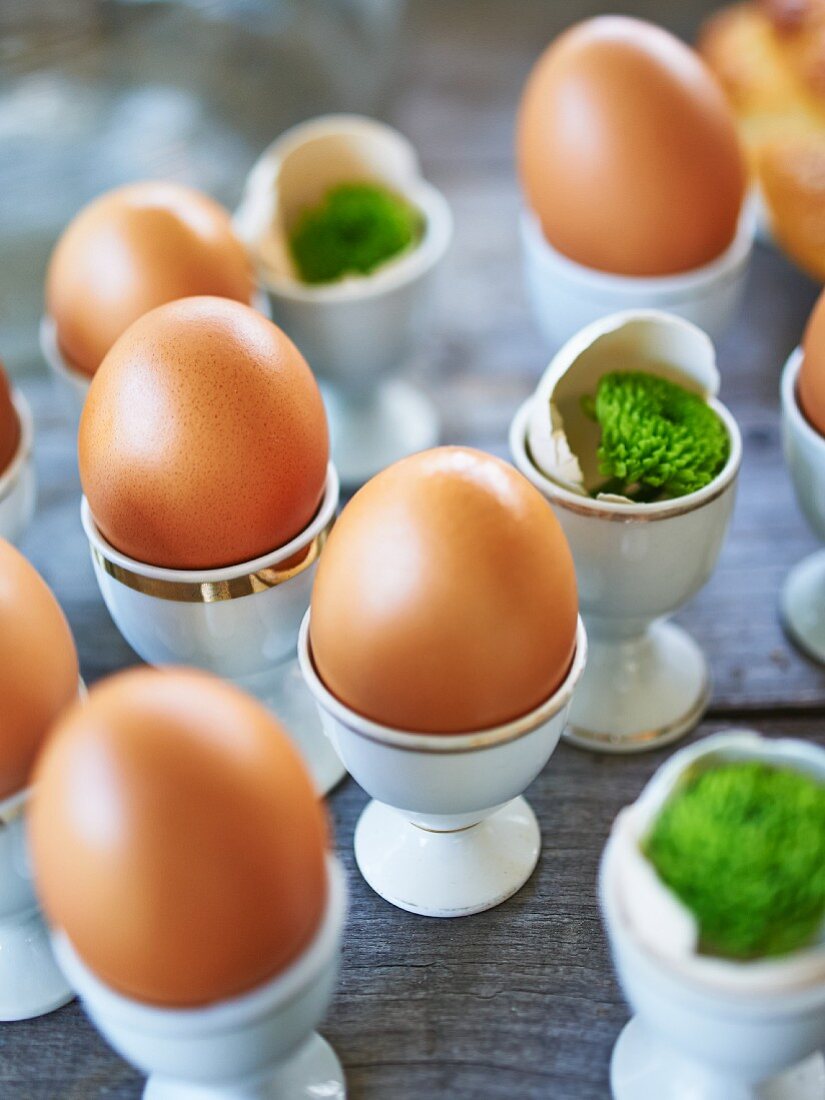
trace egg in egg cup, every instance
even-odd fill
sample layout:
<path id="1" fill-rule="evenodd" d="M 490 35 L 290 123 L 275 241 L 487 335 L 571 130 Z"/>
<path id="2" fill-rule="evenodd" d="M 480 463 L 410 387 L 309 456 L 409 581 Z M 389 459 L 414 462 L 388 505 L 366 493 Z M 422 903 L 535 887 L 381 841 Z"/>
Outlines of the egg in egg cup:
<path id="1" fill-rule="evenodd" d="M 590 644 L 589 662 L 572 707 L 565 738 L 583 747 L 606 752 L 640 752 L 677 740 L 697 724 L 709 700 L 710 678 L 704 654 L 683 629 L 664 621 L 702 588 L 716 565 L 733 507 L 742 447 L 739 430 L 730 412 L 715 397 L 720 382 L 711 341 L 698 328 L 677 317 L 656 311 L 633 310 L 594 322 L 568 341 L 551 362 L 535 394 L 517 411 L 510 429 L 510 447 L 516 466 L 545 495 L 562 525 L 575 559 L 582 611 Z M 579 451 L 588 482 L 600 481 L 596 467 L 596 426 L 581 410 L 582 397 L 593 392 L 598 379 L 612 369 L 659 371 L 705 396 L 727 431 L 730 451 L 722 469 L 703 489 L 655 503 L 635 503 L 623 498 L 590 494 L 580 480 Z"/>
<path id="2" fill-rule="evenodd" d="M 58 714 L 84 689 L 79 678 L 77 656 L 71 632 L 54 596 L 32 566 L 11 545 L 0 539 L 0 571 L 4 584 L 0 599 L 0 690 L 3 696 L 3 735 L 0 750 L 0 970 L 0 1021 L 22 1020 L 46 1014 L 69 1002 L 74 995 L 54 959 L 48 935 L 35 894 L 29 857 L 26 818 L 31 795 L 31 770 L 35 759 Z"/>
<path id="3" fill-rule="evenodd" d="M 19 541 L 34 515 L 37 491 L 33 452 L 34 430 L 32 415 L 27 401 L 19 390 L 8 387 L 0 365 L 0 455 L 3 451 L 7 437 L 10 441 L 10 454 L 4 468 L 0 469 L 0 537 L 14 543 Z"/>
<path id="4" fill-rule="evenodd" d="M 120 553 L 103 538 L 84 496 L 80 515 L 90 546 L 94 571 L 107 608 L 123 636 L 144 660 L 154 665 L 187 664 L 216 673 L 250 692 L 268 706 L 283 722 L 302 753 L 320 793 L 327 794 L 346 774 L 345 768 L 322 729 L 314 703 L 305 686 L 296 657 L 298 630 L 309 601 L 318 559 L 335 518 L 340 486 L 334 465 L 329 465 L 323 501 L 313 520 L 297 537 L 265 556 L 227 568 L 207 570 L 173 570 L 148 565 Z"/>
<path id="5" fill-rule="evenodd" d="M 825 540 L 825 436 L 822 432 L 825 421 L 822 412 L 822 400 L 817 401 L 820 356 L 825 327 L 825 311 L 821 298 L 809 324 L 804 343 L 791 354 L 783 370 L 781 386 L 782 431 L 785 457 L 799 504 L 811 528 L 820 539 Z M 825 665 L 825 549 L 808 556 L 792 570 L 785 582 L 781 598 L 782 618 L 790 637 L 811 657 Z M 804 368 L 809 396 L 804 409 L 801 401 L 800 380 Z"/>
<path id="6" fill-rule="evenodd" d="M 433 402 L 404 380 L 392 376 L 412 358 L 431 315 L 437 273 L 452 236 L 452 217 L 445 197 L 422 176 L 416 152 L 407 140 L 391 127 L 370 118 L 344 114 L 323 116 L 293 127 L 276 140 L 262 155 L 249 176 L 241 204 L 235 214 L 235 228 L 252 253 L 269 296 L 273 318 L 297 342 L 321 380 L 330 423 L 333 457 L 344 485 L 355 487 L 400 457 L 436 445 L 440 420 Z M 302 212 L 320 202 L 332 187 L 355 182 L 376 182 L 403 198 L 422 213 L 423 233 L 413 245 L 366 274 L 352 274 L 324 283 L 309 283 L 299 279 L 289 248 L 289 235 Z"/>
<path id="7" fill-rule="evenodd" d="M 825 753 L 820 747 L 793 740 L 768 740 L 746 731 L 716 735 L 680 751 L 658 770 L 637 801 L 618 816 L 603 855 L 600 872 L 600 901 L 618 977 L 624 994 L 636 1014 L 624 1028 L 613 1050 L 610 1081 L 615 1100 L 676 1100 L 688 1096 L 711 1100 L 756 1100 L 767 1095 L 783 1100 L 811 1100 L 822 1095 L 825 1067 L 821 1051 L 825 1034 L 825 951 L 821 944 L 785 955 L 744 961 L 698 953 L 680 901 L 664 886 L 639 847 L 666 801 L 689 770 L 727 761 L 757 761 L 806 773 L 825 781 Z"/>
<path id="8" fill-rule="evenodd" d="M 366 881 L 378 894 L 397 907 L 424 916 L 448 918 L 470 915 L 502 904 L 526 883 L 536 866 L 542 845 L 535 813 L 521 794 L 546 766 L 564 727 L 573 694 L 586 662 L 587 644 L 584 628 L 579 620 L 574 660 L 562 685 L 540 707 L 516 720 L 497 727 L 464 734 L 424 734 L 390 728 L 368 720 L 340 702 L 321 682 L 309 648 L 309 612 L 300 630 L 299 657 L 304 676 L 318 704 L 324 728 L 349 771 L 373 799 L 360 816 L 354 838 L 356 862 Z"/>
<path id="9" fill-rule="evenodd" d="M 557 348 L 582 327 L 613 312 L 633 308 L 659 308 L 683 316 L 716 337 L 739 309 L 754 238 L 755 219 L 747 201 L 747 175 L 733 115 L 720 87 L 697 54 L 673 35 L 652 23 L 622 15 L 606 15 L 579 22 L 554 40 L 533 67 L 520 102 L 517 139 L 518 165 L 524 198 L 520 232 L 526 286 L 535 319 L 550 348 Z"/>

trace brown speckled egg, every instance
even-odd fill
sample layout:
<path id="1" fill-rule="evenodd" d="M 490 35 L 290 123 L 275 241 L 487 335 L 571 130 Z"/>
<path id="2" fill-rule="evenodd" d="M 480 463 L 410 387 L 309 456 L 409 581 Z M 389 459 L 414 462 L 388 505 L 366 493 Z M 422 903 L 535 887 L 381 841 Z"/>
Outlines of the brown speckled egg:
<path id="1" fill-rule="evenodd" d="M 75 707 L 58 726 L 38 766 L 29 820 L 37 890 L 51 924 L 63 930 L 86 965 L 113 989 L 141 1001 L 164 1006 L 193 1006 L 219 1001 L 251 990 L 288 966 L 309 945 L 322 919 L 327 899 L 327 831 L 325 813 L 296 749 L 270 713 L 239 690 L 199 671 L 139 669 L 118 675 L 92 689 L 88 701 Z"/>
<path id="2" fill-rule="evenodd" d="M 1 476 L 16 455 L 20 442 L 21 428 L 18 416 L 13 403 L 10 384 L 2 364 L 0 362 L 0 474 Z"/>
<path id="3" fill-rule="evenodd" d="M 192 298 L 165 305 L 143 316 L 116 342 L 92 382 L 82 415 L 79 436 L 79 464 L 83 488 L 100 531 L 114 547 L 141 562 L 178 569 L 210 569 L 246 561 L 273 551 L 300 533 L 312 519 L 323 496 L 329 451 L 326 417 L 317 383 L 297 348 L 280 329 L 252 308 L 220 298 Z"/>
<path id="4" fill-rule="evenodd" d="M 0 701 L 0 800 L 15 794 L 28 787 L 33 763 L 53 723 L 62 710 L 77 697 L 79 685 L 78 657 L 70 628 L 54 595 L 33 566 L 9 543 L 0 538 Z"/>
<path id="5" fill-rule="evenodd" d="M 572 556 L 561 527 L 547 503 L 518 471 L 495 457 L 469 449 L 450 447 L 419 453 L 388 468 L 362 488 L 342 512 L 321 557 L 311 600 L 310 643 L 317 670 L 328 689 L 352 710 L 383 725 L 420 733 L 455 733 L 486 729 L 526 714 L 546 700 L 564 680 L 574 652 L 577 626 L 577 592 Z"/>
<path id="6" fill-rule="evenodd" d="M 825 435 L 825 292 L 819 298 L 812 312 L 803 337 L 803 358 L 797 381 L 797 394 L 800 406 L 809 422 L 820 434 Z"/>
<path id="7" fill-rule="evenodd" d="M 55 322 L 59 346 L 72 367 L 91 376 L 115 341 L 130 324 L 152 308 L 182 297 L 213 294 L 250 304 L 254 294 L 254 272 L 244 247 L 234 234 L 228 212 L 211 198 L 189 187 L 169 182 L 140 182 L 107 192 L 86 206 L 65 229 L 52 254 L 46 282 L 46 310 Z"/>
<path id="8" fill-rule="evenodd" d="M 576 25 L 553 42 L 535 65 L 524 89 L 519 113 L 517 140 L 518 165 L 526 202 L 538 219 L 549 243 L 569 258 L 589 268 L 626 276 L 657 276 L 689 271 L 718 258 L 733 241 L 746 189 L 746 172 L 731 110 L 720 87 L 696 53 L 665 30 L 646 22 L 622 16 L 602 16 Z"/>

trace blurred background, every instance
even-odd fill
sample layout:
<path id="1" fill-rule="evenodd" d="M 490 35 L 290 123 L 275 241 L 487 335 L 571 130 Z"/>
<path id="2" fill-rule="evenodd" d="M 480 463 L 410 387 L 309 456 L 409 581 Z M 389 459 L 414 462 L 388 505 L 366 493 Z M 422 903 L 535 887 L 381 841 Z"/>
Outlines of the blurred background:
<path id="1" fill-rule="evenodd" d="M 466 291 L 496 300 L 511 293 L 502 286 L 502 263 L 515 256 L 515 187 L 511 159 L 513 115 L 523 78 L 539 51 L 565 24 L 605 9 L 603 4 L 575 0 L 0 0 L 0 355 L 13 375 L 39 368 L 36 340 L 44 271 L 51 246 L 68 219 L 95 194 L 129 180 L 158 176 L 195 184 L 233 208 L 246 173 L 263 147 L 288 125 L 325 110 L 352 110 L 373 114 L 399 125 L 419 147 L 427 172 L 455 204 L 458 223 L 457 262 L 471 270 L 479 258 L 462 232 L 462 205 L 474 204 L 469 221 L 484 213 L 506 227 L 505 250 L 497 256 L 488 252 L 499 233 L 485 234 L 484 287 L 470 283 Z M 711 3 L 651 2 L 617 4 L 617 8 L 663 22 L 690 40 Z M 447 300 L 449 314 L 461 316 L 463 292 L 457 287 Z M 486 213 L 476 209 L 486 196 L 493 201 Z M 492 187 L 472 186 L 484 176 Z"/>

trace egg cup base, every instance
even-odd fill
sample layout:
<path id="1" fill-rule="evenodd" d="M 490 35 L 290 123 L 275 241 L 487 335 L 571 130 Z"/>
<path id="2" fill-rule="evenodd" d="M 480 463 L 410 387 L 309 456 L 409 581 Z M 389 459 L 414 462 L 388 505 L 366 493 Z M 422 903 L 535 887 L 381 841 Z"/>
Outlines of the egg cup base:
<path id="1" fill-rule="evenodd" d="M 440 433 L 440 423 L 437 409 L 431 400 L 409 383 L 400 379 L 391 379 L 362 390 L 352 391 L 328 382 L 322 382 L 321 387 L 329 420 L 332 454 L 343 486 L 358 487 L 387 466 L 409 455 L 436 446 Z"/>
<path id="2" fill-rule="evenodd" d="M 710 698 L 710 679 L 706 660 L 700 648 L 684 630 L 673 624 L 660 621 L 652 624 L 641 635 L 630 637 L 611 637 L 600 634 L 598 624 L 587 623 L 589 643 L 588 661 L 571 706 L 569 722 L 562 736 L 575 746 L 603 753 L 637 753 L 652 750 L 675 741 L 686 734 L 698 724 Z"/>
<path id="3" fill-rule="evenodd" d="M 356 861 L 365 880 L 376 893 L 398 908 L 423 916 L 446 918 L 466 916 L 493 908 L 513 896 L 529 879 L 537 863 L 541 845 L 540 831 L 534 812 L 521 795 L 477 823 L 449 830 L 434 831 L 412 823 L 401 811 L 374 800 L 369 803 L 357 823 L 354 842 Z"/>
<path id="4" fill-rule="evenodd" d="M 0 926 L 0 1021 L 5 1022 L 34 1018 L 53 1012 L 73 999 L 74 995 L 53 956 L 49 935 L 38 911 L 33 910 L 21 917 L 4 919 Z"/>
<path id="5" fill-rule="evenodd" d="M 143 1100 L 311 1100 L 320 1096 L 332 1100 L 344 1100 L 346 1093 L 344 1073 L 335 1051 L 316 1031 L 289 1060 L 264 1076 L 251 1081 L 240 1082 L 236 1085 L 216 1087 L 189 1084 L 158 1076 L 152 1076 L 148 1081 L 143 1094 Z"/>
<path id="6" fill-rule="evenodd" d="M 806 655 L 825 665 L 825 550 L 810 555 L 793 568 L 784 582 L 781 598 L 781 618 L 786 632 L 791 639 Z"/>
<path id="7" fill-rule="evenodd" d="M 347 774 L 346 769 L 332 743 L 325 734 L 315 702 L 304 682 L 297 656 L 280 664 L 260 677 L 237 680 L 238 685 L 257 697 L 284 725 L 293 743 L 299 750 L 320 795 L 324 796 L 340 783 Z"/>
<path id="8" fill-rule="evenodd" d="M 711 1068 L 685 1058 L 651 1032 L 638 1017 L 633 1017 L 625 1026 L 615 1044 L 611 1060 L 610 1077 L 613 1100 L 821 1100 L 825 1086 L 825 1060 L 821 1053 L 817 1053 L 778 1076 L 756 1085 L 724 1075 L 716 1075 Z"/>
<path id="9" fill-rule="evenodd" d="M 15 545 L 20 541 L 34 516 L 37 496 L 37 480 L 33 456 L 34 434 L 33 419 L 28 403 L 20 391 L 15 389 L 11 395 L 21 428 L 21 436 L 17 451 L 6 468 L 0 472 L 0 536 Z"/>

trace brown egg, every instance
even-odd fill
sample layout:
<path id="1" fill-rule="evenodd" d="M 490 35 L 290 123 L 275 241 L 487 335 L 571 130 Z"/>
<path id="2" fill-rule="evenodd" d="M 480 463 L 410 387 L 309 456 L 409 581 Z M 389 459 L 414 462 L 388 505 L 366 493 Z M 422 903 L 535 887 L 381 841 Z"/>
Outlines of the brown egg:
<path id="1" fill-rule="evenodd" d="M 35 569 L 14 547 L 0 538 L 0 701 L 0 800 L 24 790 L 29 784 L 32 767 L 37 754 L 58 714 L 77 697 L 79 682 L 78 658 L 70 628 L 54 595 Z"/>
<path id="2" fill-rule="evenodd" d="M 21 428 L 18 416 L 12 400 L 10 382 L 0 361 L 0 476 L 4 472 L 16 455 L 20 442 Z"/>
<path id="3" fill-rule="evenodd" d="M 576 25 L 553 42 L 535 65 L 524 89 L 518 120 L 517 143 L 519 170 L 527 204 L 535 213 L 550 244 L 577 263 L 607 272 L 632 276 L 658 276 L 687 271 L 716 259 L 734 239 L 746 187 L 746 173 L 731 111 L 714 77 L 693 51 L 662 28 L 625 16 L 603 16 Z"/>
<path id="4" fill-rule="evenodd" d="M 574 652 L 577 622 L 577 595 L 573 560 L 562 529 L 543 497 L 513 468 L 495 457 L 469 449 L 450 447 L 420 453 L 390 467 L 371 480 L 348 504 L 331 534 L 320 561 L 313 590 L 310 633 L 312 653 L 319 674 L 329 690 L 356 713 L 391 727 L 422 733 L 458 733 L 488 728 L 526 714 L 547 699 L 565 678 Z"/>
<path id="5" fill-rule="evenodd" d="M 283 970 L 304 950 L 317 930 L 325 908 L 327 831 L 324 811 L 296 749 L 273 717 L 241 691 L 199 671 L 139 669 L 117 675 L 92 690 L 87 703 L 76 706 L 59 725 L 37 768 L 30 827 L 37 890 L 51 924 L 63 930 L 86 965 L 109 986 L 135 999 L 157 1005 L 189 1006 L 222 1000 L 250 990 Z"/>
<path id="6" fill-rule="evenodd" d="M 91 376 L 115 341 L 132 322 L 154 307 L 190 295 L 217 295 L 250 304 L 254 293 L 254 274 L 244 247 L 234 234 L 228 212 L 211 198 L 189 187 L 169 182 L 141 182 L 107 192 L 86 206 L 67 227 L 52 253 L 46 284 L 46 309 L 55 322 L 59 346 L 70 364 Z"/>
<path id="7" fill-rule="evenodd" d="M 803 358 L 797 381 L 797 395 L 801 409 L 811 424 L 820 434 L 825 435 L 825 291 L 819 298 L 812 312 L 803 337 Z"/>
<path id="8" fill-rule="evenodd" d="M 79 436 L 79 464 L 83 488 L 102 534 L 117 549 L 141 562 L 178 569 L 208 569 L 246 561 L 273 551 L 301 532 L 313 517 L 323 496 L 329 448 L 325 413 L 316 381 L 300 352 L 279 328 L 250 307 L 218 298 L 189 298 L 157 308 L 137 321 L 115 344 L 92 382 L 82 415 Z"/>

